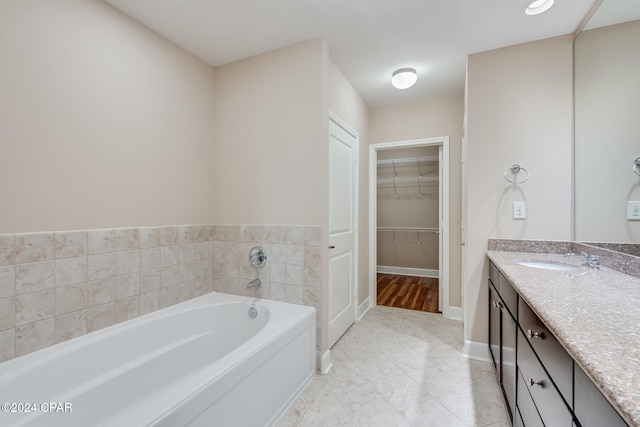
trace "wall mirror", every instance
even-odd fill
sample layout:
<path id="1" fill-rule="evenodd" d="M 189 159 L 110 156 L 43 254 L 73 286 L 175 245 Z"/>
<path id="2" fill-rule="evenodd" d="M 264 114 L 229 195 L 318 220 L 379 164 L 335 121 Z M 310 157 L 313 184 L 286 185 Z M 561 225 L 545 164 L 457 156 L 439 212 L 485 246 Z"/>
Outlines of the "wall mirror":
<path id="1" fill-rule="evenodd" d="M 604 0 L 575 41 L 575 240 L 592 243 L 638 255 L 640 247 L 640 219 L 627 219 L 628 201 L 640 201 L 640 177 L 634 171 L 634 160 L 640 157 L 640 69 L 640 0 Z"/>

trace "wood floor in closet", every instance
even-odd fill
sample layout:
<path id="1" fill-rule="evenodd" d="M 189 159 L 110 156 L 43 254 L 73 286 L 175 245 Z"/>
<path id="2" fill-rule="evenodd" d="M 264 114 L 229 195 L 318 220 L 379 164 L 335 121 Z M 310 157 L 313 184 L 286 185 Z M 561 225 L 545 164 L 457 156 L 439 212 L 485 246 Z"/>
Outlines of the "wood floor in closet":
<path id="1" fill-rule="evenodd" d="M 438 308 L 438 299 L 439 291 L 437 278 L 431 278 L 377 273 L 377 304 L 379 305 L 409 309 L 434 313 L 439 313 Z"/>

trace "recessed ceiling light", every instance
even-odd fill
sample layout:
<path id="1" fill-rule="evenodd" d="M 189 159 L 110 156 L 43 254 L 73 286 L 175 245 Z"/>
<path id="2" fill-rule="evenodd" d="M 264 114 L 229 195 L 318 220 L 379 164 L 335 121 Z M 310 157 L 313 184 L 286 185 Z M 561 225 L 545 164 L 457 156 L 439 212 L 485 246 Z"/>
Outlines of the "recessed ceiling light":
<path id="1" fill-rule="evenodd" d="M 533 0 L 528 6 L 525 10 L 525 14 L 530 15 L 537 15 L 545 12 L 551 8 L 554 4 L 554 0 Z"/>
<path id="2" fill-rule="evenodd" d="M 417 74 L 415 69 L 411 68 L 403 68 L 395 71 L 392 75 L 391 83 L 395 88 L 402 89 L 406 89 L 412 86 L 416 83 L 417 79 Z"/>

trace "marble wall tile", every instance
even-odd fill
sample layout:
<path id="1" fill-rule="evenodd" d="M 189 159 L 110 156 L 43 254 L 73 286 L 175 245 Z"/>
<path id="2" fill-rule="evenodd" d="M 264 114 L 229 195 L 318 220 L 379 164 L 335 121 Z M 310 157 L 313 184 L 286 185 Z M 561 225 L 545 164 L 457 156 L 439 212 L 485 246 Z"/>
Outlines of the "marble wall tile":
<path id="1" fill-rule="evenodd" d="M 299 265 L 287 264 L 286 271 L 287 276 L 286 283 L 294 285 L 302 285 L 304 282 L 304 267 Z"/>
<path id="2" fill-rule="evenodd" d="M 161 269 L 154 269 L 140 272 L 140 293 L 147 293 L 152 291 L 159 290 L 161 286 Z"/>
<path id="3" fill-rule="evenodd" d="M 178 246 L 179 259 L 179 263 L 186 263 L 194 261 L 195 257 L 195 248 L 193 243 L 189 244 L 182 244 Z"/>
<path id="4" fill-rule="evenodd" d="M 121 322 L 137 317 L 139 314 L 139 296 L 135 295 L 127 298 L 116 299 L 115 304 L 115 310 L 116 322 Z"/>
<path id="5" fill-rule="evenodd" d="M 269 260 L 274 263 L 278 263 L 287 264 L 287 245 L 281 244 L 270 244 L 270 251 L 267 255 Z"/>
<path id="6" fill-rule="evenodd" d="M 116 229 L 100 229 L 96 230 L 88 230 L 88 254 L 91 255 L 101 254 L 115 252 L 116 248 Z"/>
<path id="7" fill-rule="evenodd" d="M 56 316 L 84 309 L 87 307 L 87 296 L 88 292 L 86 283 L 74 285 L 57 288 L 56 287 L 54 297 L 55 295 L 54 311 Z"/>
<path id="8" fill-rule="evenodd" d="M 304 248 L 304 258 L 303 265 L 313 267 L 320 267 L 322 264 L 322 250 L 320 247 L 306 246 Z"/>
<path id="9" fill-rule="evenodd" d="M 300 265 L 298 266 L 304 265 L 304 246 L 300 245 L 287 245 L 286 263 L 292 265 Z"/>
<path id="10" fill-rule="evenodd" d="M 55 246 L 55 259 L 79 257 L 85 257 L 88 253 L 88 233 L 85 231 L 70 231 L 66 232 L 54 232 Z"/>
<path id="11" fill-rule="evenodd" d="M 54 318 L 49 318 L 44 320 L 39 321 L 22 326 L 16 327 L 15 334 L 15 355 L 19 356 L 50 346 L 54 344 Z"/>
<path id="12" fill-rule="evenodd" d="M 287 265 L 278 263 L 272 263 L 270 266 L 270 280 L 276 282 L 285 283 L 287 279 L 286 271 Z"/>
<path id="13" fill-rule="evenodd" d="M 106 327 L 116 323 L 115 301 L 87 308 L 87 332 L 92 332 Z"/>
<path id="14" fill-rule="evenodd" d="M 304 268 L 303 277 L 303 282 L 305 287 L 321 287 L 322 283 L 322 266 L 310 266 L 306 265 Z"/>
<path id="15" fill-rule="evenodd" d="M 139 314 L 141 315 L 153 312 L 160 309 L 160 289 L 140 294 L 139 307 Z"/>
<path id="16" fill-rule="evenodd" d="M 16 322 L 16 326 L 21 326 L 30 323 L 53 317 L 54 313 L 54 292 L 52 289 L 39 292 L 31 293 L 23 295 L 19 295 L 15 297 Z"/>
<path id="17" fill-rule="evenodd" d="M 322 246 L 322 235 L 321 230 L 323 229 L 319 226 L 304 226 L 304 244 L 310 246 Z"/>
<path id="18" fill-rule="evenodd" d="M 16 270 L 15 266 L 5 266 L 0 268 L 0 298 L 2 298 L 15 295 L 15 284 Z"/>
<path id="19" fill-rule="evenodd" d="M 155 269 L 159 268 L 161 265 L 161 252 L 160 248 L 152 248 L 148 249 L 141 249 L 139 253 L 139 267 L 140 271 Z"/>
<path id="20" fill-rule="evenodd" d="M 106 253 L 108 254 L 94 255 L 88 255 L 88 280 L 92 281 L 115 276 L 116 272 L 116 257 L 115 253 Z"/>
<path id="21" fill-rule="evenodd" d="M 243 242 L 255 242 L 256 240 L 255 238 L 256 234 L 255 230 L 255 226 L 251 225 L 239 225 L 238 241 Z"/>
<path id="22" fill-rule="evenodd" d="M 178 285 L 165 286 L 161 287 L 160 292 L 160 308 L 164 308 L 178 303 Z"/>
<path id="23" fill-rule="evenodd" d="M 14 265 L 16 252 L 15 251 L 15 241 L 16 239 L 14 234 L 0 234 L 0 267 L 5 266 Z"/>
<path id="24" fill-rule="evenodd" d="M 160 227 L 160 240 L 161 246 L 166 246 L 175 245 L 179 244 L 179 230 L 177 226 L 170 226 L 166 227 Z"/>
<path id="25" fill-rule="evenodd" d="M 28 233 L 24 234 L 16 234 L 15 254 L 15 262 L 19 264 L 46 261 L 54 259 L 54 250 L 55 244 L 54 233 Z"/>
<path id="26" fill-rule="evenodd" d="M 180 257 L 180 249 L 178 245 L 173 245 L 171 246 L 163 246 L 161 249 L 161 266 L 163 267 L 178 264 Z"/>
<path id="27" fill-rule="evenodd" d="M 139 273 L 130 274 L 116 277 L 116 300 L 137 295 L 139 294 L 140 280 Z"/>
<path id="28" fill-rule="evenodd" d="M 271 282 L 271 299 L 278 301 L 291 303 L 298 304 L 303 304 L 303 298 L 304 298 L 302 286 L 287 284 Z"/>
<path id="29" fill-rule="evenodd" d="M 286 243 L 290 245 L 305 245 L 304 230 L 304 226 L 300 225 L 291 225 L 287 227 L 287 239 Z"/>
<path id="30" fill-rule="evenodd" d="M 210 242 L 203 242 L 199 243 L 194 243 L 194 261 L 205 260 L 211 258 L 211 246 Z"/>
<path id="31" fill-rule="evenodd" d="M 116 251 L 131 251 L 139 249 L 139 228 L 120 228 L 116 230 Z"/>
<path id="32" fill-rule="evenodd" d="M 161 233 L 161 227 L 144 227 L 139 229 L 139 245 L 140 249 L 156 248 L 160 247 Z"/>
<path id="33" fill-rule="evenodd" d="M 55 287 L 70 285 L 87 281 L 88 269 L 88 260 L 86 256 L 55 260 Z"/>
<path id="34" fill-rule="evenodd" d="M 140 255 L 138 250 L 134 250 L 130 251 L 124 251 L 115 253 L 116 261 L 116 275 L 120 275 L 134 273 L 138 272 L 140 269 Z"/>
<path id="35" fill-rule="evenodd" d="M 12 297 L 0 299 L 0 331 L 6 330 L 15 327 L 15 299 L 16 298 Z"/>
<path id="36" fill-rule="evenodd" d="M 54 317 L 54 342 L 57 343 L 81 336 L 87 333 L 87 309 L 78 311 Z"/>
<path id="37" fill-rule="evenodd" d="M 0 362 L 6 361 L 15 357 L 15 329 L 3 330 L 5 331 L 0 331 Z"/>
<path id="38" fill-rule="evenodd" d="M 45 261 L 26 264 L 20 264 L 16 266 L 15 285 L 16 294 L 23 294 L 40 291 L 54 287 L 54 278 L 55 276 L 54 261 Z"/>
<path id="39" fill-rule="evenodd" d="M 187 244 L 194 243 L 195 239 L 195 226 L 191 225 L 182 225 L 178 227 L 178 244 Z"/>
<path id="40" fill-rule="evenodd" d="M 115 300 L 116 278 L 107 278 L 101 280 L 93 281 L 87 283 L 87 306 L 90 307 L 107 303 Z"/>

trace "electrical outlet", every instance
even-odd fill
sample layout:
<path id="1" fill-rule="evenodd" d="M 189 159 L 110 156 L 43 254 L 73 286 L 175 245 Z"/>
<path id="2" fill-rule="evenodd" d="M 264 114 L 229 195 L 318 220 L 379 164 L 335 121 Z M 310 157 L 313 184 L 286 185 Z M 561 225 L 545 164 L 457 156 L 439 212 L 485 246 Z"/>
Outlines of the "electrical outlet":
<path id="1" fill-rule="evenodd" d="M 632 220 L 640 220 L 640 201 L 628 201 L 627 204 L 627 219 Z"/>
<path id="2" fill-rule="evenodd" d="M 525 219 L 526 217 L 526 202 L 514 202 L 513 205 L 513 218 L 516 219 Z"/>

